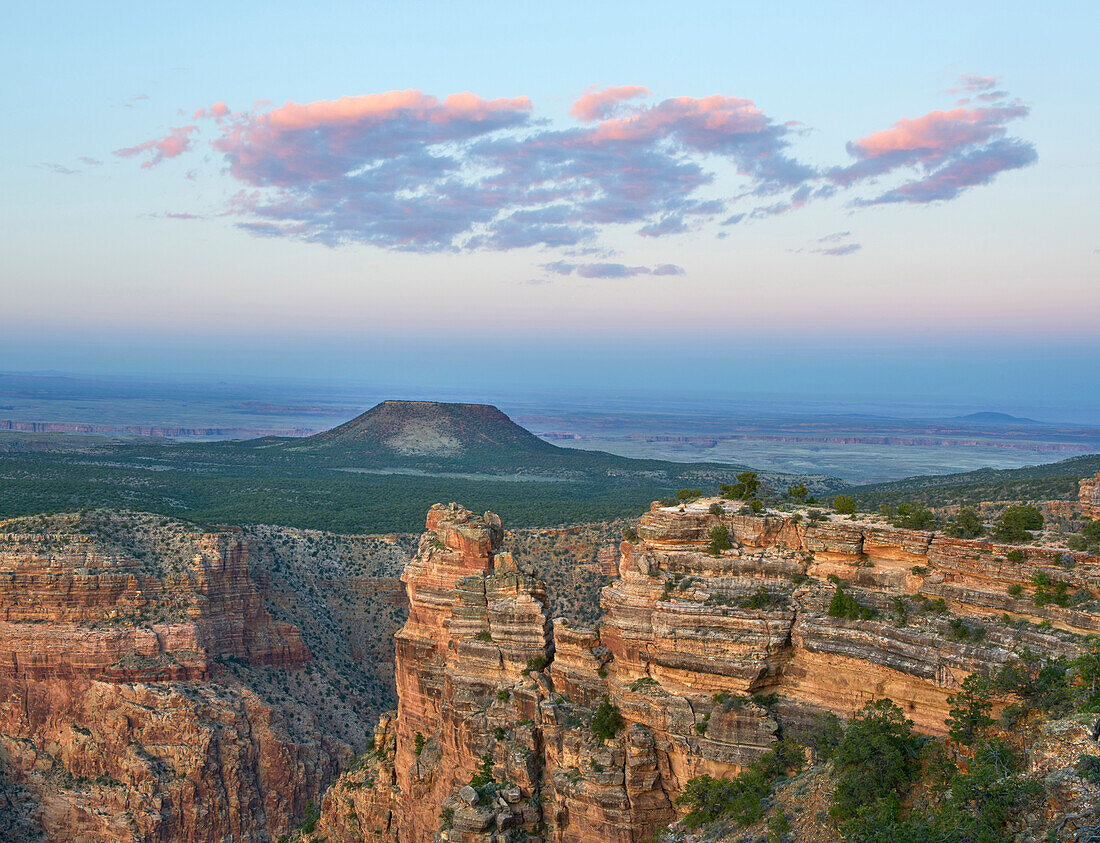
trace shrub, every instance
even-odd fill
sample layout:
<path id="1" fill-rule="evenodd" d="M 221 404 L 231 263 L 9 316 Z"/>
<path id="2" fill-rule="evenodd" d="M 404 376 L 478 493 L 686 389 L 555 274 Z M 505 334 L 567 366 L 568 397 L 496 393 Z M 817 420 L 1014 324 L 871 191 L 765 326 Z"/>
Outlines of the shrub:
<path id="1" fill-rule="evenodd" d="M 533 672 L 537 673 L 542 671 L 547 666 L 547 659 L 543 656 L 538 656 L 529 659 L 524 670 L 522 672 L 523 675 L 528 675 Z"/>
<path id="2" fill-rule="evenodd" d="M 491 634 L 487 631 L 480 631 L 475 637 L 476 640 L 484 642 L 491 642 L 492 640 Z"/>
<path id="3" fill-rule="evenodd" d="M 1009 595 L 1015 598 L 1021 597 L 1022 591 L 1022 585 L 1013 583 L 1015 584 L 1010 585 L 1007 590 Z"/>
<path id="4" fill-rule="evenodd" d="M 676 499 L 679 501 L 688 502 L 702 497 L 701 491 L 697 489 L 693 489 L 683 488 L 676 492 Z"/>
<path id="5" fill-rule="evenodd" d="M 305 834 L 312 834 L 320 817 L 320 807 L 311 800 L 306 803 L 305 815 L 301 823 L 297 826 L 297 830 Z"/>
<path id="6" fill-rule="evenodd" d="M 1002 720 L 1037 709 L 1050 713 L 1068 713 L 1072 706 L 1073 698 L 1066 680 L 1067 664 L 1063 659 L 1045 659 L 1025 648 L 1015 661 L 1005 664 L 994 679 L 994 687 L 997 691 L 1014 695 L 1019 699 L 1002 714 Z"/>
<path id="7" fill-rule="evenodd" d="M 1089 543 L 1095 543 L 1100 542 L 1100 519 L 1094 519 L 1085 524 L 1082 530 L 1082 534 Z"/>
<path id="8" fill-rule="evenodd" d="M 1073 535 L 1068 537 L 1066 541 L 1066 544 L 1069 549 L 1073 551 L 1085 551 L 1088 546 L 1088 542 L 1084 536 Z"/>
<path id="9" fill-rule="evenodd" d="M 725 714 L 735 710 L 740 711 L 748 701 L 747 697 L 740 696 L 723 692 L 712 694 L 712 700 L 716 705 L 720 705 Z"/>
<path id="10" fill-rule="evenodd" d="M 1100 681 L 1100 637 L 1090 635 L 1083 652 L 1074 660 L 1073 664 L 1077 671 L 1077 677 L 1081 684 L 1085 694 L 1084 705 L 1085 710 L 1095 711 L 1100 710 L 1100 693 L 1097 686 Z"/>
<path id="11" fill-rule="evenodd" d="M 964 507 L 958 512 L 948 525 L 946 529 L 947 534 L 954 537 L 966 539 L 976 538 L 982 534 L 984 527 L 982 520 L 978 512 L 974 508 Z"/>
<path id="12" fill-rule="evenodd" d="M 777 704 L 779 700 L 779 695 L 775 692 L 767 694 L 753 694 L 751 699 L 754 704 L 766 709 L 771 707 Z"/>
<path id="13" fill-rule="evenodd" d="M 1100 757 L 1091 755 L 1081 755 L 1078 760 L 1076 767 L 1076 771 L 1079 776 L 1091 782 L 1100 783 Z"/>
<path id="14" fill-rule="evenodd" d="M 454 808 L 443 808 L 438 818 L 441 820 L 441 828 L 444 830 L 450 830 L 453 828 Z"/>
<path id="15" fill-rule="evenodd" d="M 682 795 L 677 799 L 677 804 L 688 805 L 690 809 L 683 821 L 690 828 L 694 829 L 705 823 L 728 818 L 743 826 L 751 825 L 759 821 L 768 809 L 766 799 L 770 792 L 772 781 L 789 768 L 801 769 L 802 757 L 799 748 L 789 741 L 783 740 L 743 772 L 732 779 L 714 778 L 706 774 L 689 780 Z"/>
<path id="16" fill-rule="evenodd" d="M 592 718 L 591 729 L 594 734 L 603 740 L 611 740 L 623 728 L 624 722 L 618 708 L 605 697 L 600 703 Z"/>
<path id="17" fill-rule="evenodd" d="M 505 689 L 498 689 L 496 693 L 496 699 L 499 701 L 504 702 L 509 699 L 509 692 Z"/>
<path id="18" fill-rule="evenodd" d="M 767 822 L 768 836 L 769 843 L 773 841 L 781 841 L 790 830 L 790 824 L 786 814 L 782 809 L 777 809 L 776 814 Z"/>
<path id="19" fill-rule="evenodd" d="M 1038 530 L 1043 527 L 1043 518 L 1038 509 L 1032 506 L 1018 505 L 1007 507 L 997 520 L 991 534 L 995 540 L 1009 542 L 1018 542 L 1029 541 L 1033 539 L 1031 531 Z"/>
<path id="20" fill-rule="evenodd" d="M 907 625 L 908 617 L 908 608 L 904 597 L 894 595 L 891 599 L 893 610 L 893 616 L 895 623 L 901 626 Z"/>
<path id="21" fill-rule="evenodd" d="M 732 547 L 729 531 L 724 525 L 715 525 L 708 531 L 708 552 L 713 556 L 718 556 L 722 550 L 726 550 Z"/>
<path id="22" fill-rule="evenodd" d="M 751 769 L 740 774 L 735 779 L 714 778 L 707 774 L 690 779 L 686 784 L 684 791 L 677 800 L 677 804 L 689 806 L 689 810 L 683 821 L 689 828 L 694 829 L 705 823 L 728 817 L 742 825 L 751 825 L 760 819 L 764 812 L 763 801 L 769 790 L 769 783 L 761 773 Z"/>
<path id="23" fill-rule="evenodd" d="M 817 716 L 808 728 L 796 736 L 800 742 L 811 749 L 816 759 L 823 761 L 829 760 L 842 740 L 844 733 L 844 725 L 836 715 L 829 712 Z"/>
<path id="24" fill-rule="evenodd" d="M 488 755 L 481 755 L 480 764 L 470 781 L 470 787 L 478 788 L 495 781 L 492 772 L 492 758 Z"/>
<path id="25" fill-rule="evenodd" d="M 1062 581 L 1052 582 L 1046 574 L 1040 571 L 1033 574 L 1032 582 L 1035 587 L 1033 601 L 1036 606 L 1042 606 L 1053 604 L 1063 607 L 1069 606 L 1070 598 L 1068 584 Z"/>
<path id="26" fill-rule="evenodd" d="M 711 515 L 719 516 L 723 515 L 725 511 L 721 504 L 716 502 L 711 504 L 708 510 Z"/>
<path id="27" fill-rule="evenodd" d="M 857 817 L 844 823 L 840 828 L 847 840 L 862 843 L 922 843 L 926 841 L 1001 841 L 1015 838 L 1007 823 L 1029 806 L 1042 788 L 1036 781 L 1017 775 L 1021 762 L 1006 744 L 996 739 L 976 745 L 966 772 L 961 772 L 941 749 L 929 759 L 929 771 L 935 778 L 942 794 L 933 806 L 914 805 L 902 816 L 896 798 L 880 799 L 873 805 L 859 811 Z"/>
<path id="28" fill-rule="evenodd" d="M 842 585 L 838 584 L 828 607 L 828 616 L 842 618 L 853 620 L 859 619 L 861 608 L 855 598 L 845 592 Z"/>
<path id="29" fill-rule="evenodd" d="M 769 591 L 763 586 L 759 586 L 753 594 L 740 600 L 741 607 L 748 609 L 764 609 L 771 605 L 773 598 Z"/>
<path id="30" fill-rule="evenodd" d="M 973 629 L 959 618 L 951 618 L 949 625 L 952 631 L 952 638 L 957 641 L 962 641 L 969 640 L 972 636 L 980 638 L 984 631 L 979 629 Z"/>
<path id="31" fill-rule="evenodd" d="M 787 486 L 787 496 L 792 500 L 800 502 L 806 499 L 808 492 L 807 487 L 803 484 L 795 484 Z"/>
<path id="32" fill-rule="evenodd" d="M 902 504 L 897 507 L 897 514 L 894 520 L 895 526 L 911 529 L 922 530 L 930 530 L 935 528 L 936 522 L 935 516 L 930 510 L 915 504 Z"/>
<path id="33" fill-rule="evenodd" d="M 1019 562 L 1023 560 L 1023 552 L 1017 549 L 1014 549 L 1007 552 L 1005 557 L 1007 561 L 1014 562 Z"/>
<path id="34" fill-rule="evenodd" d="M 821 521 L 825 517 L 821 511 L 816 509 L 810 509 L 807 514 L 807 516 L 810 521 L 815 523 Z"/>
<path id="35" fill-rule="evenodd" d="M 840 514 L 853 514 L 855 511 L 855 504 L 853 499 L 849 495 L 840 494 L 835 497 L 833 503 L 833 507 L 836 512 Z"/>
<path id="36" fill-rule="evenodd" d="M 426 740 L 421 732 L 417 731 L 414 736 L 414 754 L 419 758 L 426 743 Z"/>
<path id="37" fill-rule="evenodd" d="M 765 509 L 763 502 L 757 498 L 754 498 L 749 501 L 749 507 L 754 515 L 759 515 Z"/>
<path id="38" fill-rule="evenodd" d="M 623 539 L 633 544 L 638 542 L 639 540 L 638 534 L 635 528 L 630 527 L 623 528 L 621 535 Z"/>
<path id="39" fill-rule="evenodd" d="M 838 777 L 834 801 L 830 812 L 834 817 L 845 819 L 853 817 L 863 808 L 898 799 L 916 777 L 918 770 L 918 740 L 912 731 L 912 723 L 892 701 L 884 699 L 867 703 L 849 724 L 833 758 Z"/>

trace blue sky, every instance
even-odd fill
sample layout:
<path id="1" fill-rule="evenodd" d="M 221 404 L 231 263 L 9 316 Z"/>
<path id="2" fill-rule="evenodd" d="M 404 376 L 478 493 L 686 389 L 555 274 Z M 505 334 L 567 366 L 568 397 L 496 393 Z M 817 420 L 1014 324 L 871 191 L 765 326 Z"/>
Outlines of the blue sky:
<path id="1" fill-rule="evenodd" d="M 911 383 L 935 397 L 1020 401 L 1013 372 L 1028 372 L 1030 402 L 1099 403 L 1074 385 L 1100 374 L 1097 102 L 1096 4 L 881 4 L 579 3 L 173 4 L 24 5 L 8 12 L 1 76 L 8 117 L 0 175 L 3 246 L 0 369 L 252 373 L 431 381 L 441 356 L 511 383 L 544 376 L 563 385 L 619 385 L 648 370 L 648 386 L 735 390 L 764 379 L 780 394 L 840 388 L 854 366 L 869 393 L 903 394 Z M 679 370 L 666 359 L 677 347 L 692 364 Z M 1063 376 L 1067 360 L 1078 364 L 1078 379 Z M 754 368 L 751 377 L 736 374 L 739 358 Z"/>

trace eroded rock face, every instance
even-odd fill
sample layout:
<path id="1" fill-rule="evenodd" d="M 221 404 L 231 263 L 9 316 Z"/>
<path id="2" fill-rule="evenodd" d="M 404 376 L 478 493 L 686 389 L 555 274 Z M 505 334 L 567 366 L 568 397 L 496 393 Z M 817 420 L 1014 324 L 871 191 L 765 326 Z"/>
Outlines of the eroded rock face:
<path id="1" fill-rule="evenodd" d="M 324 735 L 308 711 L 292 714 L 252 685 L 250 677 L 269 670 L 300 671 L 311 658 L 294 627 L 271 620 L 247 572 L 247 546 L 234 535 L 164 529 L 161 544 L 128 552 L 94 531 L 124 531 L 134 525 L 53 517 L 31 533 L 10 521 L 0 533 L 0 767 L 30 795 L 32 825 L 50 840 L 267 840 L 286 832 L 351 752 L 345 744 Z"/>
<path id="2" fill-rule="evenodd" d="M 1094 519 L 1100 519 L 1100 471 L 1094 477 L 1081 479 L 1079 497 L 1081 513 L 1085 518 Z"/>
<path id="3" fill-rule="evenodd" d="M 546 619 L 544 588 L 498 550 L 499 520 L 488 512 L 479 518 L 454 505 L 432 507 L 418 553 L 403 576 L 409 594 L 409 621 L 397 637 L 398 712 L 376 734 L 377 751 L 338 786 L 317 831 L 348 841 L 353 828 L 401 841 L 530 839 L 553 841 L 643 841 L 678 817 L 675 801 L 692 776 L 732 776 L 764 754 L 780 734 L 827 710 L 848 717 L 869 700 L 889 696 L 927 733 L 943 734 L 948 697 L 971 672 L 991 673 L 1024 647 L 1048 654 L 1074 654 L 1079 634 L 1097 629 L 1097 615 L 1069 607 L 1037 606 L 1028 593 L 1037 572 L 1090 600 L 1100 589 L 1100 559 L 1029 546 L 1008 558 L 1010 548 L 839 518 L 808 524 L 779 512 L 757 516 L 710 512 L 711 499 L 680 507 L 653 506 L 638 524 L 639 541 L 618 547 L 618 579 L 602 590 L 602 624 L 594 629 Z M 605 700 L 617 709 L 623 725 L 605 740 L 596 735 L 592 717 Z M 714 556 L 707 552 L 708 532 L 718 523 L 727 527 L 735 546 Z M 829 613 L 838 585 L 856 607 L 843 618 Z"/>

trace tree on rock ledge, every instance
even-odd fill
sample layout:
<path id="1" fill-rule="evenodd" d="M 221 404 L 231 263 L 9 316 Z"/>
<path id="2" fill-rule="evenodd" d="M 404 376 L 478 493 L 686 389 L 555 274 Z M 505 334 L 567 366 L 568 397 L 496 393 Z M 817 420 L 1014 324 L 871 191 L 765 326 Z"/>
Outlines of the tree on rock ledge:
<path id="1" fill-rule="evenodd" d="M 951 706 L 949 718 L 945 722 L 949 729 L 948 737 L 953 741 L 966 746 L 972 745 L 989 726 L 993 725 L 994 721 L 989 715 L 992 709 L 992 684 L 987 678 L 976 674 L 971 674 L 964 680 L 958 693 L 948 697 L 947 702 Z"/>
<path id="2" fill-rule="evenodd" d="M 835 797 L 830 813 L 841 820 L 853 817 L 862 809 L 882 804 L 893 807 L 919 774 L 919 740 L 912 730 L 913 723 L 905 717 L 900 708 L 888 698 L 868 702 L 850 723 L 834 756 L 834 762 L 839 775 Z"/>
<path id="3" fill-rule="evenodd" d="M 1006 508 L 997 521 L 991 535 L 995 540 L 1007 542 L 1020 542 L 1031 541 L 1033 537 L 1031 531 L 1042 529 L 1044 522 L 1043 517 L 1037 507 L 1017 505 Z"/>

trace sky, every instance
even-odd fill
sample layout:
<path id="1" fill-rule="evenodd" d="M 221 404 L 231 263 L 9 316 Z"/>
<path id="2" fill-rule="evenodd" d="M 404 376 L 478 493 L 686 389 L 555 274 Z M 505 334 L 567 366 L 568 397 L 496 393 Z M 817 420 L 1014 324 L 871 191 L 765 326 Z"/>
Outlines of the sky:
<path id="1" fill-rule="evenodd" d="M 187 3 L 23 4 L 7 11 L 0 58 L 6 115 L 0 173 L 0 370 L 280 376 L 434 385 L 737 392 L 940 400 L 1003 408 L 1050 405 L 1100 410 L 1100 284 L 1098 97 L 1100 8 L 1096 3 L 604 3 Z"/>

